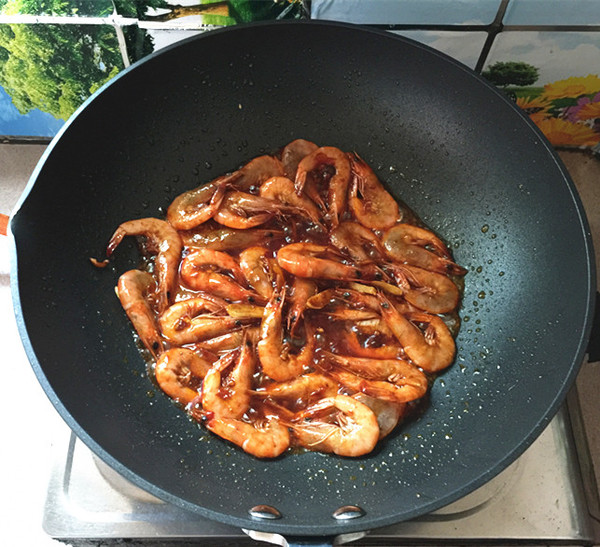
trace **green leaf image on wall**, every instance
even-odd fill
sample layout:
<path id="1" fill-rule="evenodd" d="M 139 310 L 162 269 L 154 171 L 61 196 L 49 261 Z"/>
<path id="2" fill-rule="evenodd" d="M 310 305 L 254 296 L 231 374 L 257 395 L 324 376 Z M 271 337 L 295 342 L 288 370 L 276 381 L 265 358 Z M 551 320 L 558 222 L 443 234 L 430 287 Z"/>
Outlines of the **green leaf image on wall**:
<path id="1" fill-rule="evenodd" d="M 231 25 L 245 22 L 285 18 L 302 18 L 305 14 L 302 0 L 198 0 L 194 2 L 181 2 L 162 0 L 0 0 L 0 13 L 11 14 L 89 16 L 109 16 L 115 11 L 120 15 L 146 21 L 165 22 L 191 16 L 202 16 L 204 24 L 221 25 Z"/>
<path id="2" fill-rule="evenodd" d="M 163 22 L 178 18 L 202 14 L 205 24 L 228 25 L 260 19 L 297 18 L 303 14 L 302 3 L 297 0 L 209 0 L 189 5 L 170 4 L 164 0 L 102 0 L 91 2 L 87 0 L 0 0 L 0 13 L 5 15 L 26 14 L 38 16 L 69 16 L 75 19 L 84 16 L 75 24 L 0 24 L 0 85 L 11 98 L 14 105 L 22 115 L 37 109 L 52 115 L 57 119 L 67 120 L 90 95 L 124 68 L 123 53 L 120 49 L 115 30 L 111 25 L 85 25 L 85 16 L 110 16 L 115 9 L 120 16 Z M 153 39 L 149 33 L 135 25 L 122 27 L 130 62 L 136 61 L 153 51 Z M 151 14 L 156 9 L 164 12 Z"/>
<path id="3" fill-rule="evenodd" d="M 65 121 L 81 104 L 93 92 L 124 68 L 114 29 L 108 26 L 36 25 L 0 24 L 0 84 L 11 97 L 14 104 L 22 115 L 36 108 Z"/>
<path id="4" fill-rule="evenodd" d="M 523 62 L 498 62 L 488 67 L 488 69 L 482 72 L 482 75 L 496 86 L 509 86 L 507 85 L 525 86 L 530 85 L 536 82 L 539 76 L 539 70 L 533 66 Z"/>

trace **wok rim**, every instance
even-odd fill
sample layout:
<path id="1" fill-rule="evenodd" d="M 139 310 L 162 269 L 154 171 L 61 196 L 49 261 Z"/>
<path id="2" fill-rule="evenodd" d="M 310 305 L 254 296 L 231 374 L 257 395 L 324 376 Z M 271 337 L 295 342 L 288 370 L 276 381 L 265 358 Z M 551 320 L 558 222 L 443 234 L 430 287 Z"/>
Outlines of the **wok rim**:
<path id="1" fill-rule="evenodd" d="M 395 524 L 421 516 L 441 508 L 477 489 L 510 465 L 536 440 L 557 412 L 571 387 L 584 360 L 592 327 L 596 298 L 596 277 L 595 258 L 590 228 L 581 199 L 569 174 L 556 152 L 542 133 L 520 109 L 495 87 L 473 71 L 451 57 L 420 42 L 382 30 L 334 21 L 312 21 L 298 21 L 258 22 L 217 29 L 189 37 L 155 51 L 121 71 L 89 97 L 64 124 L 43 153 L 11 215 L 8 231 L 9 243 L 11 293 L 17 326 L 27 357 L 45 393 L 61 417 L 80 440 L 98 457 L 124 477 L 162 500 L 210 519 L 240 528 L 299 536 L 318 537 L 365 531 Z M 140 66 L 191 42 L 208 39 L 217 34 L 243 32 L 250 28 L 269 28 L 275 25 L 346 28 L 358 32 L 376 34 L 392 41 L 399 41 L 438 57 L 468 75 L 480 85 L 482 84 L 518 114 L 524 123 L 520 130 L 533 132 L 547 155 L 554 163 L 569 191 L 577 216 L 584 244 L 587 271 L 586 282 L 587 303 L 582 320 L 583 327 L 579 333 L 577 348 L 561 388 L 534 426 L 518 445 L 485 471 L 461 487 L 436 499 L 419 505 L 411 511 L 399 513 L 390 510 L 385 517 L 374 517 L 367 515 L 362 518 L 339 523 L 332 520 L 331 526 L 315 526 L 293 523 L 294 516 L 278 521 L 247 520 L 209 509 L 186 500 L 158 487 L 132 471 L 108 452 L 92 438 L 63 404 L 47 378 L 30 341 L 22 311 L 19 284 L 19 268 L 17 258 L 18 220 L 20 211 L 37 181 L 46 162 L 63 137 L 78 120 L 82 112 L 92 107 L 98 97 Z"/>

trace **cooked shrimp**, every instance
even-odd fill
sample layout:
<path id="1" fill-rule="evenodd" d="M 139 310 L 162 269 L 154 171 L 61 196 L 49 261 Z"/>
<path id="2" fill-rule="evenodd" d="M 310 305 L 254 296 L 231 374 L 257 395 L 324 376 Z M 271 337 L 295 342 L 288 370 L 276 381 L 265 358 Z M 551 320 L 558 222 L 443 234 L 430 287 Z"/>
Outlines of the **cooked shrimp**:
<path id="1" fill-rule="evenodd" d="M 379 314 L 376 319 L 353 322 L 351 326 L 345 329 L 343 338 L 345 347 L 352 355 L 374 359 L 396 359 L 403 354 L 403 350 Z"/>
<path id="2" fill-rule="evenodd" d="M 260 188 L 260 196 L 289 206 L 295 207 L 299 213 L 311 220 L 315 224 L 320 225 L 321 212 L 315 203 L 307 196 L 303 194 L 300 195 L 296 194 L 294 183 L 286 177 L 272 177 L 264 182 Z"/>
<path id="3" fill-rule="evenodd" d="M 402 223 L 394 226 L 385 232 L 382 241 L 387 256 L 394 261 L 408 264 L 439 273 L 450 275 L 466 275 L 467 270 L 453 261 L 446 245 L 431 231 L 410 224 Z"/>
<path id="4" fill-rule="evenodd" d="M 247 191 L 253 188 L 258 188 L 263 182 L 272 177 L 284 175 L 284 166 L 280 160 L 270 155 L 264 155 L 254 158 L 232 174 L 235 175 L 234 185 L 238 190 Z"/>
<path id="5" fill-rule="evenodd" d="M 404 299 L 409 303 L 421 310 L 435 314 L 449 313 L 457 307 L 460 295 L 458 288 L 452 280 L 445 275 L 406 264 L 402 265 L 396 264 L 390 269 L 398 285 L 402 290 Z"/>
<path id="6" fill-rule="evenodd" d="M 243 338 L 244 332 L 242 328 L 231 332 L 207 339 L 196 343 L 195 346 L 196 347 L 209 351 L 217 353 L 233 350 L 239 347 Z"/>
<path id="7" fill-rule="evenodd" d="M 240 348 L 222 356 L 206 374 L 202 386 L 202 408 L 206 411 L 214 413 L 214 417 L 240 419 L 246 413 L 250 406 L 252 381 L 256 366 L 253 345 L 245 334 Z M 223 374 L 228 371 L 227 375 Z"/>
<path id="8" fill-rule="evenodd" d="M 111 238 L 107 247 L 106 253 L 109 258 L 125 236 L 145 236 L 149 250 L 156 251 L 157 255 L 154 263 L 156 275 L 158 280 L 158 312 L 163 311 L 169 304 L 175 293 L 178 267 L 183 245 L 178 232 L 166 222 L 155 218 L 143 218 L 125 222 L 120 225 Z"/>
<path id="9" fill-rule="evenodd" d="M 293 422 L 289 424 L 298 443 L 308 449 L 324 452 L 332 452 L 341 456 L 356 457 L 366 454 L 372 451 L 379 438 L 380 432 L 376 416 L 368 406 L 353 398 L 345 395 L 324 398 L 295 415 Z"/>
<path id="10" fill-rule="evenodd" d="M 453 362 L 456 350 L 455 342 L 447 326 L 439 316 L 415 312 L 406 316 L 399 312 L 385 296 L 380 295 L 382 316 L 402 346 L 409 359 L 424 370 L 431 373 L 437 372 L 446 368 Z"/>
<path id="11" fill-rule="evenodd" d="M 356 261 L 381 260 L 385 255 L 385 251 L 378 237 L 368 228 L 356 222 L 349 221 L 345 221 L 336 226 L 330 233 L 330 243 Z"/>
<path id="12" fill-rule="evenodd" d="M 296 214 L 300 212 L 296 207 L 284 205 L 276 201 L 244 192 L 238 191 L 228 191 L 213 219 L 219 223 L 229 227 L 237 229 L 250 229 L 265 223 L 276 215 L 286 214 Z"/>
<path id="13" fill-rule="evenodd" d="M 368 294 L 352 289 L 339 287 L 335 288 L 326 289 L 310 297 L 307 302 L 307 307 L 311 309 L 328 310 L 332 307 L 337 310 L 339 303 L 348 309 L 361 310 L 379 311 L 379 301 L 375 295 Z M 373 317 L 379 316 L 377 312 Z"/>
<path id="14" fill-rule="evenodd" d="M 326 375 L 315 372 L 310 372 L 284 382 L 273 382 L 265 385 L 256 391 L 256 395 L 263 397 L 267 397 L 278 400 L 284 399 L 295 405 L 304 407 L 324 397 L 328 397 L 335 396 L 338 392 L 339 388 L 339 384 Z"/>
<path id="15" fill-rule="evenodd" d="M 378 317 L 377 313 L 373 311 L 364 309 L 351 309 L 340 305 L 327 310 L 326 311 L 327 315 L 332 319 L 346 321 L 357 321 L 357 322 L 370 320 Z"/>
<path id="16" fill-rule="evenodd" d="M 349 356 L 339 355 L 323 350 L 322 354 L 330 361 L 366 378 L 381 379 L 388 379 L 397 380 L 407 378 L 419 385 L 426 383 L 426 379 L 424 375 L 409 362 L 399 359 L 386 359 L 364 358 L 353 356 Z"/>
<path id="17" fill-rule="evenodd" d="M 307 308 L 317 310 L 332 319 L 352 322 L 369 320 L 379 317 L 378 312 L 374 310 L 354 305 L 341 297 L 346 293 L 341 289 L 327 289 L 310 298 L 307 302 Z"/>
<path id="18" fill-rule="evenodd" d="M 211 368 L 211 362 L 204 359 L 193 351 L 187 348 L 171 348 L 161 355 L 154 368 L 155 379 L 159 386 L 168 396 L 184 406 L 189 404 L 199 395 L 198 391 L 202 384 L 202 380 Z"/>
<path id="19" fill-rule="evenodd" d="M 307 185 L 306 193 L 315 203 L 319 204 L 318 190 L 319 182 L 328 181 L 326 204 L 327 208 L 327 215 L 331 225 L 336 226 L 345 210 L 351 171 L 348 155 L 338 148 L 326 146 L 317 149 L 301 160 L 298 166 L 295 179 L 296 192 L 301 195 Z"/>
<path id="20" fill-rule="evenodd" d="M 204 340 L 197 343 L 196 347 L 206 351 L 218 353 L 236 349 L 239 348 L 245 335 L 255 344 L 258 340 L 259 327 L 243 326 L 241 329 L 232 331 L 225 334 Z"/>
<path id="21" fill-rule="evenodd" d="M 204 300 L 206 305 L 206 309 L 211 311 L 220 313 L 226 311 L 229 305 L 231 305 L 229 301 L 214 294 L 204 291 L 197 291 L 187 294 L 187 291 L 183 290 L 176 296 L 176 302 L 196 297 L 198 297 Z"/>
<path id="22" fill-rule="evenodd" d="M 192 230 L 181 232 L 181 236 L 183 244 L 189 247 L 200 247 L 220 251 L 228 251 L 246 248 L 247 247 L 277 240 L 278 239 L 283 239 L 284 235 L 283 230 L 271 229 L 233 229 L 210 221 L 199 226 Z"/>
<path id="23" fill-rule="evenodd" d="M 163 349 L 163 345 L 156 322 L 151 300 L 155 296 L 156 284 L 151 274 L 138 270 L 129 270 L 120 276 L 116 290 L 119 300 L 141 341 L 150 352 L 152 356 L 156 359 Z"/>
<path id="24" fill-rule="evenodd" d="M 215 315 L 214 303 L 202 297 L 196 297 L 176 302 L 161 314 L 158 320 L 162 334 L 172 343 L 180 345 L 193 343 L 225 334 L 241 327 L 245 324 L 242 320 L 225 315 Z"/>
<path id="25" fill-rule="evenodd" d="M 189 230 L 209 220 L 217 211 L 225 195 L 227 186 L 235 179 L 235 175 L 225 175 L 207 184 L 185 192 L 176 197 L 167 209 L 167 220 L 172 226 L 178 230 Z"/>
<path id="26" fill-rule="evenodd" d="M 208 429 L 217 435 L 239 446 L 246 452 L 258 458 L 274 458 L 280 456 L 290 445 L 290 435 L 287 427 L 281 424 L 275 416 L 268 419 L 257 419 L 251 423 L 231 418 L 220 418 L 208 415 L 205 424 Z"/>
<path id="27" fill-rule="evenodd" d="M 239 266 L 243 273 L 247 282 L 257 293 L 266 298 L 270 298 L 275 290 L 282 287 L 285 283 L 284 274 L 280 266 L 265 247 L 259 246 L 252 246 L 239 253 Z"/>
<path id="28" fill-rule="evenodd" d="M 226 275 L 210 270 L 197 269 L 188 261 L 183 260 L 181 270 L 181 279 L 186 286 L 194 290 L 210 292 L 231 302 L 240 301 L 256 302 L 261 300 L 260 295 L 249 289 L 243 287 Z"/>
<path id="29" fill-rule="evenodd" d="M 266 305 L 260 329 L 260 338 L 257 344 L 257 350 L 263 373 L 273 380 L 282 382 L 287 381 L 303 373 L 312 361 L 314 341 L 311 336 L 299 354 L 292 354 L 290 345 L 284 341 L 283 317 L 283 311 L 285 296 L 285 291 L 276 291 Z"/>
<path id="30" fill-rule="evenodd" d="M 293 180 L 295 179 L 298 165 L 301 160 L 308 155 L 316 150 L 318 147 L 315 143 L 302 139 L 296 139 L 284 147 L 281 154 L 281 160 L 284 167 L 285 176 Z"/>
<path id="31" fill-rule="evenodd" d="M 380 431 L 379 440 L 385 437 L 394 430 L 405 413 L 407 404 L 403 403 L 394 403 L 371 397 L 362 393 L 357 393 L 351 396 L 366 405 L 373 411 L 376 416 Z"/>
<path id="32" fill-rule="evenodd" d="M 221 251 L 217 251 L 205 248 L 199 248 L 191 251 L 185 258 L 198 269 L 204 268 L 228 272 L 234 280 L 240 284 L 245 284 L 245 275 L 238 262 L 229 254 Z"/>
<path id="33" fill-rule="evenodd" d="M 317 292 L 318 288 L 316 283 L 309 279 L 294 276 L 290 295 L 291 303 L 288 309 L 287 320 L 287 328 L 290 335 L 294 336 L 306 309 L 308 300 Z"/>
<path id="34" fill-rule="evenodd" d="M 381 230 L 394 225 L 399 219 L 399 208 L 396 201 L 383 186 L 376 175 L 367 163 L 354 153 L 350 155 L 350 160 L 352 172 L 352 179 L 349 192 L 349 206 L 356 219 L 363 225 L 372 229 Z"/>
<path id="35" fill-rule="evenodd" d="M 255 157 L 238 169 L 177 196 L 168 207 L 165 222 L 151 217 L 121 224 L 108 243 L 105 261 L 91 259 L 96 266 L 103 268 L 125 235 L 140 236 L 141 251 L 147 254 L 147 268 L 126 272 L 120 279 L 116 291 L 141 340 L 152 355 L 156 385 L 210 431 L 258 458 L 276 458 L 291 446 L 349 457 L 366 455 L 399 424 L 414 401 L 426 397 L 432 375 L 452 363 L 455 353 L 453 316 L 438 316 L 456 310 L 460 298 L 458 277 L 467 271 L 454 263 L 449 248 L 430 231 L 403 221 L 404 207 L 399 207 L 378 176 L 358 155 L 298 138 L 274 154 Z"/>
<path id="36" fill-rule="evenodd" d="M 327 289 L 316 294 L 307 300 L 307 308 L 319 311 L 328 315 L 333 318 L 346 321 L 361 322 L 379 318 L 379 302 L 374 295 L 367 294 L 351 289 L 339 288 Z"/>
<path id="37" fill-rule="evenodd" d="M 306 242 L 288 244 L 277 251 L 277 261 L 283 269 L 297 276 L 303 277 L 342 280 L 360 280 L 381 279 L 383 274 L 375 264 L 353 264 L 334 247 Z"/>
<path id="38" fill-rule="evenodd" d="M 237 262 L 228 254 L 218 251 L 211 251 L 207 249 L 194 249 L 181 261 L 180 276 L 183 283 L 190 288 L 197 291 L 205 291 L 230 301 L 257 301 L 261 298 L 257 293 L 245 286 L 246 280 L 244 273 Z"/>
<path id="39" fill-rule="evenodd" d="M 346 387 L 355 391 L 380 399 L 394 403 L 403 403 L 419 399 L 426 393 L 428 386 L 427 378 L 418 368 L 407 361 L 392 359 L 370 359 L 336 355 L 329 352 L 324 352 L 328 363 L 323 366 L 327 374 Z"/>

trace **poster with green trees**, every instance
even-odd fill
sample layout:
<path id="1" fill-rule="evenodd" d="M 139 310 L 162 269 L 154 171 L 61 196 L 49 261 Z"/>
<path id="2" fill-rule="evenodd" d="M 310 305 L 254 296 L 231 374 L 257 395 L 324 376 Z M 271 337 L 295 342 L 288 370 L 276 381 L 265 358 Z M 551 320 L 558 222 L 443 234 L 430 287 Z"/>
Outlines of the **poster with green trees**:
<path id="1" fill-rule="evenodd" d="M 0 135 L 36 135 L 52 137 L 62 125 L 89 96 L 129 65 L 154 51 L 156 31 L 163 25 L 174 29 L 183 21 L 192 34 L 212 28 L 259 20 L 304 17 L 303 3 L 295 0 L 207 0 L 183 5 L 167 0 L 6 0 L 0 0 Z"/>

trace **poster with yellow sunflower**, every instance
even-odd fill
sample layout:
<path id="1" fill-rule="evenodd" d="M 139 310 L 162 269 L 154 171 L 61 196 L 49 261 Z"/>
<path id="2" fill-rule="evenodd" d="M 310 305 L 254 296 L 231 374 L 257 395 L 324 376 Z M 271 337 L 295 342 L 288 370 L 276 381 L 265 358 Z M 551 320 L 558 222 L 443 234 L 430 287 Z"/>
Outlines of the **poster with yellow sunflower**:
<path id="1" fill-rule="evenodd" d="M 526 88 L 520 89 L 516 98 L 517 105 L 523 109 L 540 129 L 552 144 L 557 147 L 598 148 L 600 141 L 600 76 L 591 74 L 583 77 L 571 77 L 546 84 L 540 90 L 533 88 L 529 94 Z"/>
<path id="2" fill-rule="evenodd" d="M 498 35 L 487 59 L 487 64 L 481 74 L 508 94 L 541 130 L 553 146 L 558 148 L 590 150 L 600 155 L 600 32 L 525 31 L 519 32 L 506 31 Z"/>

